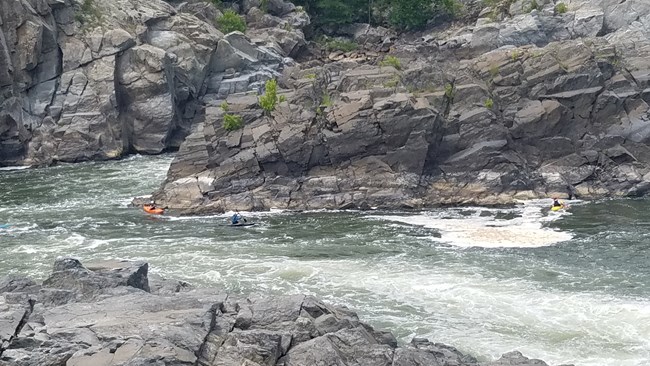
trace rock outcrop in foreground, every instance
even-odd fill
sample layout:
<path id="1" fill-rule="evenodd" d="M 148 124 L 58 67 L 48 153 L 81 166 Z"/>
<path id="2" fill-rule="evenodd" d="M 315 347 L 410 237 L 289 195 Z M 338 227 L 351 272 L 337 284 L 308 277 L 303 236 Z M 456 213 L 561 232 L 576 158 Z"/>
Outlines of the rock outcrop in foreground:
<path id="1" fill-rule="evenodd" d="M 213 289 L 195 289 L 186 283 L 149 277 L 147 262 L 104 262 L 83 266 L 77 259 L 65 258 L 55 261 L 53 273 L 40 285 L 27 278 L 11 276 L 0 279 L 0 365 L 25 366 L 137 366 L 141 365 L 256 366 L 266 365 L 303 366 L 319 365 L 418 366 L 425 365 L 452 366 L 545 366 L 544 361 L 528 359 L 517 352 L 508 353 L 496 362 L 479 363 L 471 356 L 464 355 L 452 347 L 417 338 L 400 348 L 392 334 L 376 330 L 360 321 L 354 313 L 344 308 L 327 305 L 312 297 L 300 295 L 288 296 L 274 296 L 258 295 L 242 297 L 225 294 Z"/>

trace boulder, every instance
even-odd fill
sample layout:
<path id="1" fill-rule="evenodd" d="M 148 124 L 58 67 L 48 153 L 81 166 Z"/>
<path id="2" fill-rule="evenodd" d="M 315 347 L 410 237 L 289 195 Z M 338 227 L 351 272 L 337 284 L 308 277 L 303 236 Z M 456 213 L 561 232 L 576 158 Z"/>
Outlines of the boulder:
<path id="1" fill-rule="evenodd" d="M 417 338 L 400 348 L 391 332 L 379 331 L 360 321 L 355 313 L 344 307 L 329 305 L 311 296 L 255 294 L 247 297 L 225 294 L 214 289 L 202 288 L 150 293 L 132 288 L 134 282 L 142 284 L 146 278 L 137 273 L 148 266 L 145 262 L 105 261 L 84 264 L 73 258 L 60 258 L 55 261 L 52 275 L 43 283 L 41 293 L 53 295 L 30 300 L 21 305 L 4 301 L 8 293 L 0 295 L 0 364 L 25 366 L 60 365 L 207 365 L 375 365 L 398 366 L 438 365 L 479 366 L 477 360 L 449 346 Z M 116 287 L 105 287 L 102 296 L 87 298 L 85 302 L 48 301 L 59 297 L 53 294 L 77 293 L 79 287 L 87 286 L 81 293 L 96 289 L 100 277 L 110 286 L 119 282 Z M 493 362 L 480 365 L 500 365 L 541 366 L 546 364 L 538 360 L 530 360 L 517 352 L 512 352 Z M 1 283 L 17 291 L 32 283 L 15 276 Z M 49 287 L 59 285 L 66 272 L 72 291 Z M 161 279 L 154 276 L 154 283 L 160 283 Z"/>
<path id="2" fill-rule="evenodd" d="M 43 287 L 71 292 L 75 294 L 75 299 L 79 301 L 87 301 L 103 294 L 105 289 L 109 289 L 121 286 L 128 286 L 149 292 L 148 275 L 148 264 L 144 262 L 125 262 L 109 261 L 98 263 L 90 263 L 86 268 L 75 258 L 60 258 L 55 261 L 53 273 L 43 282 Z M 60 294 L 50 294 L 49 297 L 54 296 L 58 299 L 71 299 L 73 296 Z M 59 300 L 50 300 L 55 303 L 66 302 Z"/>

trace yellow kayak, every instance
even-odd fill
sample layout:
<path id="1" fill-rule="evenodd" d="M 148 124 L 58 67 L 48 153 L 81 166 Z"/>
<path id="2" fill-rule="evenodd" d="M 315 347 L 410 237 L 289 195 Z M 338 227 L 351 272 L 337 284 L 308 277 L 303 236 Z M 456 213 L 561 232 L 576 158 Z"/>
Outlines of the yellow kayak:
<path id="1" fill-rule="evenodd" d="M 551 207 L 551 211 L 558 211 L 564 208 L 564 205 L 560 206 L 553 206 Z"/>

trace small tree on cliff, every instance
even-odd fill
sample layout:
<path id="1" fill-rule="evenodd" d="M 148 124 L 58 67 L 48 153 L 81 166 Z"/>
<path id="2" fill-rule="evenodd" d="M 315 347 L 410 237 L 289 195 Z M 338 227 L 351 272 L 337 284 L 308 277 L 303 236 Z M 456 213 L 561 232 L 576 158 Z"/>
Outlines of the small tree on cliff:
<path id="1" fill-rule="evenodd" d="M 217 18 L 217 24 L 219 29 L 225 34 L 235 31 L 245 32 L 247 27 L 244 19 L 240 16 L 233 10 L 229 9 L 224 12 L 223 15 Z"/>
<path id="2" fill-rule="evenodd" d="M 265 88 L 265 94 L 259 97 L 259 103 L 262 108 L 266 114 L 270 114 L 273 110 L 274 111 L 279 100 L 277 93 L 277 82 L 274 78 L 266 81 Z"/>

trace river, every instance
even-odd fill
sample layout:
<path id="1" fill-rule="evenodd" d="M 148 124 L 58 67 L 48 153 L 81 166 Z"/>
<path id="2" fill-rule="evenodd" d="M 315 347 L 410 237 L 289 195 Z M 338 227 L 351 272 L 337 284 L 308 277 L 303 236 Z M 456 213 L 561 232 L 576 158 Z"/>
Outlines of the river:
<path id="1" fill-rule="evenodd" d="M 298 213 L 275 211 L 245 215 L 258 225 L 246 228 L 226 227 L 227 215 L 195 217 L 149 216 L 139 209 L 126 207 L 134 196 L 145 195 L 156 189 L 164 178 L 173 156 L 135 156 L 119 161 L 87 163 L 23 170 L 0 169 L 0 224 L 8 225 L 0 228 L 0 275 L 19 272 L 41 280 L 50 272 L 55 257 L 69 254 L 85 261 L 97 259 L 147 259 L 152 272 L 242 294 L 257 292 L 312 294 L 327 301 L 348 306 L 376 328 L 389 329 L 404 343 L 417 336 L 452 345 L 485 361 L 515 349 L 553 365 L 572 362 L 577 366 L 650 366 L 650 200 L 616 200 L 596 202 L 573 202 L 568 212 L 548 213 L 549 200 L 529 201 L 510 208 L 451 208 L 412 212 L 314 212 Z"/>

